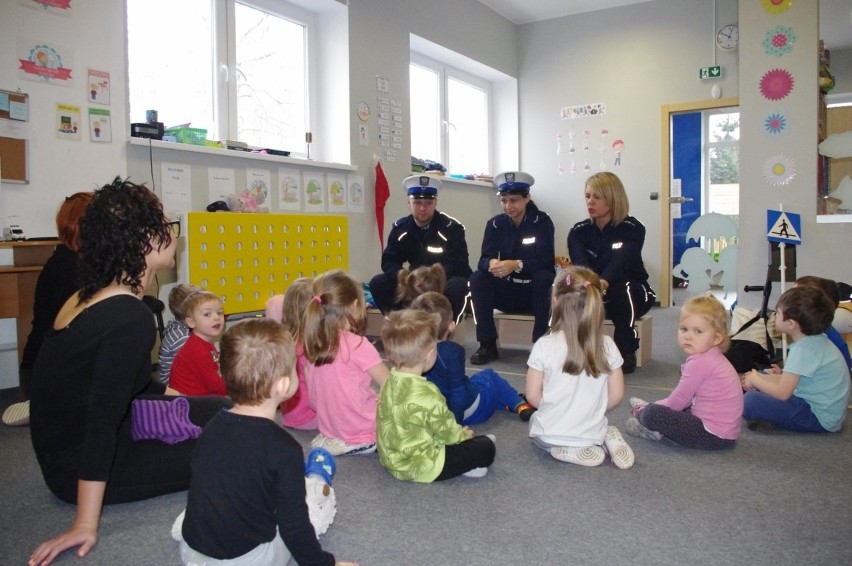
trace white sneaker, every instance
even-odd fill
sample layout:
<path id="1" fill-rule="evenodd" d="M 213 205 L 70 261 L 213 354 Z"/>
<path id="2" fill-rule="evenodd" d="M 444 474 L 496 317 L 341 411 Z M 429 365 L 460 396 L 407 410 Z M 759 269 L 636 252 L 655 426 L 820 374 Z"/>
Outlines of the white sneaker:
<path id="1" fill-rule="evenodd" d="M 655 441 L 660 441 L 663 436 L 660 432 L 651 430 L 647 428 L 639 422 L 637 418 L 631 417 L 626 420 L 626 430 L 630 435 Z"/>
<path id="2" fill-rule="evenodd" d="M 605 452 L 603 448 L 599 446 L 573 447 L 555 446 L 557 447 L 551 447 L 549 451 L 552 457 L 558 460 L 589 467 L 593 467 L 601 465 L 605 458 Z"/>
<path id="3" fill-rule="evenodd" d="M 614 465 L 621 469 L 628 469 L 633 466 L 635 459 L 634 454 L 631 448 L 626 442 L 617 427 L 611 425 L 608 426 L 606 435 L 604 441 L 604 445 Z"/>
<path id="4" fill-rule="evenodd" d="M 485 436 L 489 438 L 495 445 L 496 447 L 496 436 L 493 434 L 486 434 Z"/>
<path id="5" fill-rule="evenodd" d="M 629 404 L 631 408 L 631 414 L 634 416 L 638 416 L 638 413 L 642 411 L 649 403 L 637 397 L 630 397 L 629 400 Z"/>
<path id="6" fill-rule="evenodd" d="M 25 401 L 10 405 L 4 412 L 2 416 L 2 422 L 9 426 L 25 426 L 29 425 L 30 419 L 30 401 Z"/>
<path id="7" fill-rule="evenodd" d="M 478 467 L 464 473 L 463 476 L 474 478 L 480 478 L 486 475 L 488 471 L 488 467 Z"/>

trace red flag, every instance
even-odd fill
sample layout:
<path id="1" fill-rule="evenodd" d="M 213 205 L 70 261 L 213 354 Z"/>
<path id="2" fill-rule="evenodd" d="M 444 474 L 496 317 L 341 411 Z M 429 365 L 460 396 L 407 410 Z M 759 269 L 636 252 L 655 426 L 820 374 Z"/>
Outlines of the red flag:
<path id="1" fill-rule="evenodd" d="M 390 195 L 390 191 L 388 183 L 380 162 L 376 163 L 375 186 L 375 212 L 379 238 L 382 251 L 384 250 L 384 211 L 385 205 Z"/>

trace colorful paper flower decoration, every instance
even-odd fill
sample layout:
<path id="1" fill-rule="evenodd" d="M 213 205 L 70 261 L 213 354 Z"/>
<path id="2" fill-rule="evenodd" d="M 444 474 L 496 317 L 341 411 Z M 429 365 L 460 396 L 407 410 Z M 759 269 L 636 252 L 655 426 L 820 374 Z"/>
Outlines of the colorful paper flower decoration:
<path id="1" fill-rule="evenodd" d="M 793 0 L 761 0 L 764 9 L 767 13 L 774 14 L 780 14 L 788 10 L 793 4 Z"/>
<path id="2" fill-rule="evenodd" d="M 775 68 L 764 74 L 760 81 L 760 92 L 767 100 L 780 100 L 786 97 L 792 91 L 794 84 L 794 80 L 791 74 L 787 70 Z"/>
<path id="3" fill-rule="evenodd" d="M 766 117 L 763 122 L 764 133 L 774 137 L 787 133 L 789 129 L 789 119 L 786 113 L 782 111 L 771 111 Z"/>
<path id="4" fill-rule="evenodd" d="M 791 27 L 779 25 L 767 32 L 763 43 L 766 55 L 773 55 L 779 57 L 791 51 L 796 40 L 796 36 Z"/>
<path id="5" fill-rule="evenodd" d="M 764 163 L 763 170 L 763 177 L 770 185 L 777 186 L 786 185 L 792 181 L 796 174 L 794 161 L 789 157 L 783 154 L 778 154 L 768 158 Z"/>

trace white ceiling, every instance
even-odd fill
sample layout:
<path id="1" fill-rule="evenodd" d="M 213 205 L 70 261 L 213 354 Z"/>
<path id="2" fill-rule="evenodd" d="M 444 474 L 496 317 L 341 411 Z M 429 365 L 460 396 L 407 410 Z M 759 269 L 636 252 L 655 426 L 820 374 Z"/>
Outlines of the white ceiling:
<path id="1" fill-rule="evenodd" d="M 550 19 L 598 10 L 606 9 L 647 2 L 652 0 L 478 0 L 484 4 L 516 24 L 522 24 Z M 852 49 L 852 4 L 847 0 L 820 0 L 820 36 L 830 50 Z"/>

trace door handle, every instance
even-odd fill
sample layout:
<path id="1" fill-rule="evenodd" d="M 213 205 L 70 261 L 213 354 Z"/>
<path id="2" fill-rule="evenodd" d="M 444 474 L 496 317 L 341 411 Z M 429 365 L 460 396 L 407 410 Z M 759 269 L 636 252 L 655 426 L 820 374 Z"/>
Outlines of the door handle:
<path id="1" fill-rule="evenodd" d="M 669 200 L 669 204 L 677 204 L 689 202 L 693 202 L 694 200 L 693 198 L 687 197 L 670 197 Z"/>

